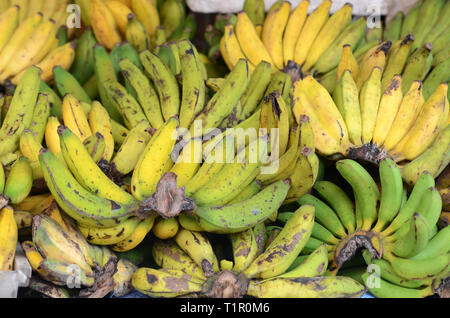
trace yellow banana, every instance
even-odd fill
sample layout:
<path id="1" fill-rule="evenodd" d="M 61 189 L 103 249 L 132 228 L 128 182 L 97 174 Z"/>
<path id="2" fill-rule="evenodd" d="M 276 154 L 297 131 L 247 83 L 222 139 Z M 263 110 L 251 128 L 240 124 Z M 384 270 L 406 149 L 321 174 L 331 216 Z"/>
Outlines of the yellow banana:
<path id="1" fill-rule="evenodd" d="M 234 29 L 239 43 L 242 50 L 245 55 L 251 64 L 258 65 L 262 61 L 266 61 L 272 65 L 274 64 L 270 55 L 256 31 L 255 27 L 245 12 L 243 10 L 237 14 L 237 21 Z M 273 69 L 277 69 L 274 66 Z"/>
<path id="2" fill-rule="evenodd" d="M 92 134 L 101 133 L 105 141 L 105 149 L 101 158 L 108 162 L 110 161 L 114 153 L 114 140 L 112 132 L 111 120 L 109 114 L 105 108 L 98 101 L 94 101 L 88 116 L 88 120 L 91 130 Z"/>
<path id="3" fill-rule="evenodd" d="M 138 200 L 142 200 L 152 195 L 156 190 L 157 185 L 164 172 L 164 171 L 171 162 L 170 156 L 177 137 L 176 129 L 178 126 L 178 119 L 172 116 L 153 136 L 150 140 L 135 167 L 131 181 L 131 187 L 133 196 Z"/>
<path id="4" fill-rule="evenodd" d="M 11 204 L 17 204 L 21 202 L 30 194 L 33 184 L 33 172 L 28 159 L 24 157 L 20 157 L 12 166 L 7 177 L 4 190 L 3 195 Z"/>
<path id="5" fill-rule="evenodd" d="M 341 58 L 337 67 L 337 80 L 339 81 L 343 72 L 347 69 L 351 71 L 351 74 L 354 80 L 356 81 L 358 77 L 359 71 L 359 65 L 356 59 L 353 54 L 351 45 L 344 45 L 342 49 L 342 54 Z"/>
<path id="6" fill-rule="evenodd" d="M 91 136 L 92 132 L 87 118 L 83 109 L 80 101 L 70 94 L 66 94 L 63 99 L 62 109 L 64 125 L 68 128 L 82 141 Z"/>
<path id="7" fill-rule="evenodd" d="M 113 1 L 108 0 L 110 1 L 106 1 L 106 5 L 110 11 L 113 16 L 118 28 L 122 35 L 125 34 L 128 20 L 128 15 L 133 13 L 129 7 L 125 4 L 122 2 L 117 0 Z"/>
<path id="8" fill-rule="evenodd" d="M 232 24 L 225 25 L 224 34 L 220 42 L 220 48 L 228 67 L 231 71 L 240 59 L 247 58 L 242 50 L 236 35 L 234 28 Z M 251 73 L 255 66 L 249 61 L 249 67 Z"/>
<path id="9" fill-rule="evenodd" d="M 157 8 L 155 4 L 152 0 L 131 0 L 131 8 L 133 12 L 137 16 L 138 20 L 143 23 L 147 31 L 148 35 L 152 38 L 156 31 L 156 28 L 161 24 L 159 14 Z"/>
<path id="10" fill-rule="evenodd" d="M 278 5 L 267 13 L 263 26 L 261 37 L 263 43 L 270 55 L 272 59 L 273 63 L 278 69 L 282 69 L 284 66 L 283 43 L 283 35 L 289 16 L 291 9 L 291 5 L 289 1 L 284 1 Z"/>
<path id="11" fill-rule="evenodd" d="M 383 42 L 366 52 L 362 58 L 360 64 L 359 62 L 360 67 L 357 80 L 356 81 L 359 91 L 363 84 L 368 78 L 375 67 L 379 67 L 383 73 L 386 64 L 387 54 L 391 46 L 391 42 Z"/>
<path id="12" fill-rule="evenodd" d="M 296 44 L 303 27 L 308 16 L 307 11 L 309 7 L 310 1 L 308 0 L 302 0 L 298 5 L 290 14 L 284 31 L 283 40 L 283 45 L 284 65 L 288 65 L 288 61 L 294 61 L 295 51 Z"/>
<path id="13" fill-rule="evenodd" d="M 422 106 L 424 102 L 423 98 L 422 89 L 422 82 L 418 81 L 414 81 L 409 90 L 403 98 L 399 107 L 398 112 L 386 137 L 384 144 L 385 149 L 389 151 L 405 136 L 412 127 L 419 111 L 418 111 Z"/>
<path id="14" fill-rule="evenodd" d="M 120 242 L 116 244 L 111 246 L 111 250 L 118 252 L 125 252 L 133 249 L 141 243 L 145 238 L 152 228 L 156 217 L 156 215 L 148 217 L 140 222 L 135 229 L 133 233 Z"/>
<path id="15" fill-rule="evenodd" d="M 21 8 L 16 5 L 12 6 L 4 12 L 0 14 L 0 28 L 2 31 L 0 35 L 0 53 L 4 49 L 13 35 L 16 29 L 19 24 L 20 14 Z"/>
<path id="16" fill-rule="evenodd" d="M 93 31 L 99 43 L 111 50 L 115 44 L 121 42 L 121 38 L 113 15 L 103 0 L 92 0 L 90 4 L 90 19 Z"/>
<path id="17" fill-rule="evenodd" d="M 442 83 L 437 88 L 433 94 L 424 104 L 420 113 L 412 128 L 408 132 L 392 150 L 391 154 L 396 161 L 400 161 L 404 159 L 412 160 L 421 155 L 433 142 L 439 133 L 445 126 L 449 111 L 449 107 L 447 98 L 448 84 Z"/>
<path id="18" fill-rule="evenodd" d="M 385 139 L 391 127 L 400 106 L 403 96 L 401 87 L 402 79 L 401 75 L 395 75 L 392 79 L 390 83 L 384 91 L 382 96 L 380 102 L 378 109 L 377 117 L 373 134 L 372 143 L 380 147 L 384 144 Z"/>
<path id="19" fill-rule="evenodd" d="M 362 127 L 362 139 L 363 145 L 372 141 L 373 134 L 375 127 L 379 105 L 381 98 L 381 85 L 382 69 L 379 67 L 374 67 L 371 73 L 367 79 L 362 85 L 359 96 L 360 107 L 361 111 Z"/>
<path id="20" fill-rule="evenodd" d="M 25 42 L 31 35 L 35 29 L 41 21 L 43 17 L 42 13 L 39 12 L 34 14 L 18 26 L 7 45 L 1 50 L 0 55 L 0 72 L 2 72 L 8 64 L 11 59 L 15 54 L 25 43 Z"/>
<path id="21" fill-rule="evenodd" d="M 167 219 L 160 217 L 155 221 L 154 227 L 153 225 L 152 229 L 152 233 L 158 238 L 162 240 L 164 240 L 172 238 L 176 235 L 179 229 L 179 223 L 176 217 L 167 218 Z"/>
<path id="22" fill-rule="evenodd" d="M 19 50 L 14 53 L 15 58 L 11 59 L 8 63 L 0 76 L 0 81 L 4 81 L 6 79 L 19 73 L 33 64 L 35 58 L 44 48 L 46 46 L 53 34 L 54 30 L 55 21 L 50 19 L 40 23 L 38 26 L 25 42 L 20 46 Z"/>
<path id="23" fill-rule="evenodd" d="M 352 17 L 353 4 L 346 3 L 328 19 L 326 23 L 325 23 L 312 44 L 302 68 L 305 72 L 309 70 L 314 66 L 321 56 L 326 50 L 333 42 L 338 36 L 343 29 L 350 24 Z"/>
<path id="24" fill-rule="evenodd" d="M 147 50 L 151 48 L 151 40 L 145 27 L 143 23 L 139 21 L 134 13 L 130 13 L 127 18 L 128 20 L 126 27 L 125 36 L 126 41 L 130 43 L 137 52 L 141 52 Z"/>
<path id="25" fill-rule="evenodd" d="M 86 227 L 79 225 L 78 227 L 80 231 L 89 243 L 99 245 L 112 245 L 118 243 L 126 238 L 133 233 L 140 221 L 140 219 L 136 217 L 132 217 L 125 221 L 114 227 L 110 228 L 104 228 Z"/>
<path id="26" fill-rule="evenodd" d="M 302 65 L 304 64 L 307 58 L 313 44 L 319 33 L 324 25 L 325 25 L 329 18 L 329 12 L 331 5 L 331 0 L 324 0 L 307 18 L 300 33 L 296 44 L 295 51 L 294 60 L 297 64 Z"/>
<path id="27" fill-rule="evenodd" d="M 0 271 L 9 271 L 13 270 L 15 253 L 17 245 L 18 239 L 18 230 L 16 222 L 14 218 L 14 211 L 11 207 L 7 206 L 2 208 L 0 212 L 0 243 Z"/>
<path id="28" fill-rule="evenodd" d="M 183 187 L 197 172 L 202 162 L 202 140 L 199 138 L 195 138 L 188 141 L 184 146 L 170 171 L 177 175 L 177 187 Z"/>

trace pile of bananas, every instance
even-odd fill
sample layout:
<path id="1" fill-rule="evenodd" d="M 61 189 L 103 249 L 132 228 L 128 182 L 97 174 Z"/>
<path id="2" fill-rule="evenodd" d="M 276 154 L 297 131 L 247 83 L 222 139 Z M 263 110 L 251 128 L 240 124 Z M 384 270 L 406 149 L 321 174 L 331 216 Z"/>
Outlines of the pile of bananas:
<path id="1" fill-rule="evenodd" d="M 390 157 L 400 165 L 404 180 L 411 185 L 415 183 L 422 172 L 427 170 L 435 179 L 450 162 L 449 154 L 450 140 L 449 109 L 447 96 L 448 84 L 442 83 L 426 101 L 422 92 L 423 87 L 420 81 L 415 81 L 404 96 L 401 87 L 402 79 L 401 75 L 395 75 L 385 90 L 381 92 L 381 75 L 380 68 L 374 66 L 369 76 L 361 85 L 360 91 L 351 71 L 347 68 L 344 69 L 338 85 L 332 95 L 310 75 L 305 76 L 294 84 L 293 112 L 297 118 L 305 113 L 311 120 L 316 138 L 315 142 L 318 152 L 325 156 L 338 155 L 377 163 L 385 157 Z"/>
<path id="2" fill-rule="evenodd" d="M 355 47 L 363 40 L 366 27 L 366 20 L 363 16 L 352 23 L 352 4 L 344 4 L 339 10 L 330 16 L 331 1 L 325 0 L 312 12 L 308 16 L 309 1 L 302 1 L 294 9 L 289 1 L 276 1 L 266 14 L 264 10 L 264 1 L 254 0 L 247 0 L 244 5 L 244 10 L 238 13 L 234 23 L 228 23 L 225 27 L 224 35 L 221 39 L 221 54 L 228 67 L 232 68 L 239 59 L 245 57 L 250 61 L 251 69 L 261 61 L 266 61 L 272 65 L 274 69 L 294 68 L 300 66 L 302 72 L 306 73 L 314 69 L 320 72 L 336 67 L 340 58 L 342 45 L 347 44 Z"/>
<path id="3" fill-rule="evenodd" d="M 298 200 L 299 205 L 313 205 L 315 209 L 315 221 L 310 238 L 301 253 L 307 255 L 325 244 L 329 262 L 328 270 L 331 275 L 336 275 L 345 263 L 353 257 L 359 247 L 364 249 L 363 255 L 367 265 L 374 264 L 379 267 L 380 280 L 377 286 L 371 284 L 368 278 L 369 273 L 363 270 L 363 281 L 372 294 L 378 297 L 422 297 L 433 295 L 449 273 L 450 256 L 449 251 L 450 227 L 446 226 L 440 229 L 437 224 L 442 208 L 442 201 L 438 191 L 435 187 L 435 181 L 429 173 L 423 172 L 410 192 L 404 186 L 399 168 L 391 159 L 385 159 L 380 162 L 379 173 L 380 190 L 376 182 L 365 168 L 356 161 L 349 159 L 344 159 L 336 162 L 336 168 L 341 176 L 352 189 L 354 202 L 339 184 L 325 180 L 316 182 L 314 186 L 314 194 L 307 194 Z M 278 220 L 283 223 L 294 215 L 289 212 L 279 213 Z M 343 271 L 341 275 L 349 275 L 348 271 Z M 358 275 L 359 269 L 353 274 Z"/>
<path id="4" fill-rule="evenodd" d="M 151 246 L 153 258 L 160 268 L 141 267 L 132 275 L 132 284 L 138 291 L 153 297 L 173 297 L 195 295 L 199 297 L 238 298 L 246 295 L 259 298 L 317 298 L 360 297 L 365 291 L 365 287 L 350 277 L 324 275 L 328 264 L 327 252 L 324 243 L 307 257 L 298 258 L 298 254 L 302 251 L 309 239 L 314 226 L 315 208 L 311 205 L 302 205 L 292 215 L 277 236 L 268 237 L 264 223 L 238 233 L 226 235 L 224 244 L 230 244 L 232 249 L 232 260 L 224 256 L 218 256 L 218 249 L 214 247 L 207 235 L 203 233 L 184 229 L 180 229 L 172 240 L 155 240 Z"/>
<path id="5" fill-rule="evenodd" d="M 54 66 L 58 65 L 66 69 L 70 68 L 74 60 L 75 54 L 75 43 L 69 40 L 73 35 L 73 29 L 68 29 L 66 25 L 68 14 L 66 10 L 69 1 L 59 0 L 44 1 L 40 0 L 26 1 L 2 1 L 0 12 L 0 27 L 2 31 L 0 42 L 0 83 L 4 85 L 7 80 L 16 86 L 26 70 L 34 64 L 42 70 L 41 78 L 46 82 L 51 82 L 53 74 L 52 70 Z"/>
<path id="6" fill-rule="evenodd" d="M 427 100 L 441 82 L 449 82 L 449 44 L 448 19 L 450 12 L 450 6 L 447 1 L 436 0 L 428 1 L 420 0 L 408 13 L 399 12 L 383 26 L 368 29 L 364 36 L 363 43 L 356 46 L 352 43 L 343 43 L 351 46 L 354 55 L 351 59 L 356 60 L 364 73 L 370 72 L 371 65 L 380 67 L 382 74 L 382 89 L 386 88 L 394 75 L 403 75 L 402 91 L 405 94 L 415 80 L 423 81 L 424 95 Z M 331 93 L 336 86 L 337 65 L 327 68 L 317 68 L 313 69 L 317 74 L 323 84 Z M 377 57 L 363 56 L 361 48 L 367 46 L 376 47 L 380 41 L 385 42 L 384 49 L 376 53 Z M 369 74 L 362 74 L 361 80 L 367 78 Z M 418 18 L 419 12 L 421 19 Z"/>
<path id="7" fill-rule="evenodd" d="M 184 0 L 169 0 L 165 1 L 149 0 L 76 0 L 75 3 L 79 5 L 81 9 L 81 18 L 85 27 L 92 29 L 98 42 L 107 49 L 111 50 L 123 41 L 129 42 L 140 52 L 144 50 L 151 49 L 170 41 L 176 41 L 187 38 L 192 40 L 197 28 L 196 21 L 192 13 L 188 13 Z"/>

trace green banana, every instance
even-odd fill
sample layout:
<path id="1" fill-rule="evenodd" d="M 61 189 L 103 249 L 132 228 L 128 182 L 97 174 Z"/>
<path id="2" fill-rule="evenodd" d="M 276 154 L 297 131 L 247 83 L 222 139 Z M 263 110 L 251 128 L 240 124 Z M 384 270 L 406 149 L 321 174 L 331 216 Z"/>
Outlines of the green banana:
<path id="1" fill-rule="evenodd" d="M 419 17 L 420 8 L 422 4 L 423 0 L 420 0 L 416 2 L 416 3 L 406 14 L 403 21 L 400 36 L 400 38 L 403 38 L 409 34 L 413 34 L 415 24 L 417 23 L 418 15 Z"/>
<path id="2" fill-rule="evenodd" d="M 445 0 L 433 0 L 429 1 L 423 1 L 420 10 L 420 14 L 421 18 L 417 20 L 416 24 L 415 24 L 413 33 L 415 37 L 415 41 L 412 47 L 412 50 L 422 47 L 425 44 L 425 40 L 427 36 L 433 28 L 435 22 L 438 18 L 440 12 L 443 6 L 444 6 Z"/>
<path id="3" fill-rule="evenodd" d="M 431 296 L 433 293 L 430 286 L 427 286 L 420 289 L 403 287 L 389 282 L 381 278 L 377 277 L 377 281 L 379 282 L 379 286 L 368 283 L 369 279 L 369 273 L 362 274 L 362 279 L 366 282 L 366 286 L 367 286 L 370 293 L 379 298 L 423 298 L 427 296 Z"/>
<path id="4" fill-rule="evenodd" d="M 66 94 L 70 94 L 80 101 L 90 104 L 93 102 L 82 86 L 74 76 L 70 72 L 65 70 L 61 66 L 57 66 L 53 69 L 55 84 L 57 89 L 60 95 L 64 97 Z"/>
<path id="5" fill-rule="evenodd" d="M 437 88 L 440 83 L 448 81 L 450 77 L 450 58 L 446 60 L 435 66 L 427 76 L 423 83 L 423 94 L 425 99 L 427 99 L 435 92 Z"/>
<path id="6" fill-rule="evenodd" d="M 243 11 L 245 11 L 250 19 L 254 25 L 263 25 L 265 18 L 266 13 L 265 12 L 265 5 L 263 0 L 245 0 L 243 6 Z"/>
<path id="7" fill-rule="evenodd" d="M 170 37 L 175 30 L 181 25 L 184 24 L 184 20 L 186 15 L 186 10 L 184 1 L 180 0 L 167 0 L 162 3 L 160 11 L 160 15 L 161 23 L 165 30 L 167 37 Z"/>
<path id="8" fill-rule="evenodd" d="M 91 27 L 86 27 L 84 32 L 77 41 L 76 52 L 74 61 L 70 69 L 70 73 L 76 78 L 81 85 L 84 85 L 88 80 L 94 73 L 94 45 L 96 44 L 96 40 Z"/>
<path id="9" fill-rule="evenodd" d="M 423 81 L 428 73 L 432 65 L 433 56 L 431 52 L 433 47 L 428 43 L 414 51 L 409 58 L 407 63 L 403 71 L 402 76 L 402 90 L 404 95 L 409 89 L 414 80 L 418 80 Z M 414 39 L 414 44 L 416 41 Z"/>
<path id="10" fill-rule="evenodd" d="M 402 237 L 393 244 L 393 253 L 400 257 L 408 258 L 417 254 L 424 249 L 428 242 L 431 229 L 427 221 L 423 216 L 418 213 L 414 213 L 413 217 L 410 221 L 406 226 L 409 226 L 409 231 Z"/>
<path id="11" fill-rule="evenodd" d="M 298 266 L 291 270 L 278 276 L 279 277 L 291 278 L 304 277 L 311 277 L 322 276 L 326 271 L 328 264 L 328 252 L 325 244 L 322 244 L 312 253 L 305 258 Z"/>
<path id="12" fill-rule="evenodd" d="M 404 19 L 404 13 L 401 11 L 399 11 L 387 22 L 384 28 L 383 35 L 383 40 L 386 41 L 390 41 L 394 43 L 396 41 L 400 39 L 400 36 Z"/>
<path id="13" fill-rule="evenodd" d="M 12 166 L 6 179 L 4 187 L 3 196 L 12 204 L 17 204 L 21 202 L 30 194 L 33 184 L 33 174 L 32 169 L 30 163 L 28 159 L 24 157 L 20 157 Z"/>

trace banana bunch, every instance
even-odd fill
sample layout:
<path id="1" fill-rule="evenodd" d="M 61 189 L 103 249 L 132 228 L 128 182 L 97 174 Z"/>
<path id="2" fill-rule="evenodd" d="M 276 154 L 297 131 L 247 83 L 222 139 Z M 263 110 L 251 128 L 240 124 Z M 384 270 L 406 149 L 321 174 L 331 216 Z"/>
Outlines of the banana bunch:
<path id="1" fill-rule="evenodd" d="M 352 4 L 346 4 L 330 15 L 331 0 L 323 0 L 317 8 L 308 15 L 309 1 L 301 1 L 294 9 L 289 1 L 276 1 L 266 14 L 263 10 L 265 4 L 260 1 L 247 0 L 244 4 L 244 10 L 238 13 L 235 24 L 227 24 L 226 29 L 221 41 L 220 51 L 224 60 L 231 70 L 237 60 L 244 57 L 249 59 L 251 69 L 263 60 L 271 64 L 274 70 L 290 69 L 295 65 L 300 66 L 303 73 L 312 72 L 325 73 L 337 66 L 340 58 L 342 45 L 349 44 L 355 46 L 363 41 L 366 24 L 364 16 L 352 23 Z"/>
<path id="2" fill-rule="evenodd" d="M 49 83 L 52 79 L 52 70 L 54 66 L 58 65 L 66 69 L 70 68 L 74 60 L 75 54 L 75 43 L 69 40 L 73 37 L 73 29 L 67 29 L 66 22 L 68 17 L 67 6 L 70 1 L 60 0 L 52 0 L 48 1 L 35 0 L 31 1 L 2 1 L 2 5 L 11 2 L 6 9 L 0 15 L 0 27 L 3 31 L 0 41 L 0 83 L 4 84 L 7 80 L 16 86 L 29 66 L 35 65 L 42 70 L 41 79 Z"/>
<path id="3" fill-rule="evenodd" d="M 134 0 L 130 1 L 112 0 L 78 0 L 74 2 L 80 6 L 81 10 L 82 20 L 85 27 L 91 28 L 98 42 L 110 51 L 117 45 L 124 41 L 129 42 L 134 48 L 140 52 L 148 49 L 154 50 L 161 45 L 170 41 L 177 41 L 183 39 L 192 39 L 195 34 L 197 26 L 193 14 L 188 12 L 184 0 L 168 0 L 164 1 L 146 0 Z"/>
<path id="4" fill-rule="evenodd" d="M 358 87 L 364 79 L 368 78 L 373 66 L 380 66 L 382 74 L 382 90 L 386 89 L 394 75 L 402 75 L 403 79 L 401 87 L 403 94 L 406 94 L 414 81 L 422 81 L 424 98 L 428 99 L 440 84 L 444 82 L 449 82 L 449 37 L 447 27 L 450 14 L 450 6 L 447 1 L 434 0 L 432 1 L 419 1 L 406 15 L 400 12 L 395 15 L 380 28 L 369 29 L 365 34 L 363 43 L 356 46 L 350 43 L 343 43 L 352 47 L 353 55 L 350 59 L 357 61 L 362 70 L 362 75 L 352 74 L 355 78 L 360 77 Z M 330 92 L 334 90 L 342 72 L 337 70 L 337 66 L 333 69 L 316 69 L 318 76 Z M 367 54 L 379 45 L 379 41 L 386 43 L 385 56 L 378 59 L 378 63 L 372 63 L 377 59 L 364 56 L 364 50 Z M 418 20 L 418 12 L 421 12 L 421 18 Z M 358 72 L 356 67 L 350 70 Z M 372 47 L 367 52 L 366 47 Z M 341 58 L 348 59 L 343 54 Z M 348 61 L 341 62 L 348 65 Z"/>
<path id="5" fill-rule="evenodd" d="M 307 115 L 311 120 L 316 138 L 316 148 L 321 155 L 328 156 L 336 155 L 378 163 L 384 157 L 392 158 L 400 166 L 404 180 L 412 186 L 423 171 L 427 171 L 435 177 L 449 164 L 449 109 L 447 96 L 448 92 L 448 84 L 444 83 L 440 84 L 429 98 L 425 98 L 423 92 L 423 82 L 413 81 L 406 93 L 402 92 L 403 75 L 393 75 L 385 89 L 382 89 L 383 82 L 382 69 L 385 58 L 384 50 L 386 41 L 375 47 L 366 54 L 366 58 L 358 72 L 357 64 L 351 62 L 351 57 L 342 65 L 339 82 L 331 95 L 312 75 L 306 75 L 294 84 L 294 99 L 293 112 L 298 121 L 300 115 Z M 351 50 L 344 48 L 343 57 L 351 56 Z"/>
<path id="6" fill-rule="evenodd" d="M 353 257 L 359 248 L 364 248 L 364 258 L 368 265 L 373 264 L 379 267 L 380 275 L 377 286 L 368 280 L 369 273 L 365 273 L 363 278 L 368 289 L 377 297 L 424 297 L 434 294 L 437 287 L 449 274 L 450 261 L 449 254 L 450 227 L 439 229 L 437 224 L 442 208 L 442 201 L 432 176 L 426 172 L 422 173 L 412 189 L 408 191 L 402 179 L 400 170 L 392 160 L 386 158 L 379 163 L 379 186 L 369 172 L 359 163 L 350 159 L 343 159 L 336 162 L 336 169 L 352 190 L 354 202 L 339 184 L 328 181 L 315 182 L 313 194 L 307 194 L 299 199 L 298 203 L 303 206 L 309 204 L 315 206 L 315 221 L 310 238 L 301 253 L 306 256 L 313 252 L 316 248 L 325 244 L 329 262 L 328 271 L 330 275 L 336 275 L 345 263 Z M 279 215 L 278 220 L 282 222 L 290 219 L 292 213 L 286 212 Z"/>
<path id="7" fill-rule="evenodd" d="M 167 298 L 188 296 L 194 294 L 200 297 L 229 298 L 239 298 L 245 296 L 261 298 L 289 298 L 359 297 L 365 291 L 365 287 L 349 277 L 331 276 L 324 276 L 324 270 L 328 261 L 324 244 L 308 257 L 292 266 L 311 234 L 314 223 L 314 207 L 310 205 L 303 205 L 296 211 L 273 241 L 269 242 L 265 241 L 265 225 L 260 224 L 241 232 L 225 236 L 232 249 L 232 261 L 218 256 L 215 247 L 205 233 L 181 229 L 171 240 L 157 240 L 152 243 L 152 256 L 158 268 L 141 267 L 137 269 L 132 278 L 132 285 L 139 291 L 152 297 L 163 297 Z"/>
<path id="8" fill-rule="evenodd" d="M 112 292 L 119 296 L 130 291 L 131 276 L 136 269 L 135 265 L 126 259 L 117 260 L 116 255 L 108 248 L 89 244 L 78 229 L 74 221 L 67 215 L 59 210 L 57 205 L 54 201 L 45 211 L 33 217 L 32 232 L 31 240 L 24 240 L 21 244 L 28 260 L 33 270 L 48 286 L 58 287 L 76 288 L 80 297 L 100 298 Z M 62 297 L 54 294 L 50 297 Z"/>

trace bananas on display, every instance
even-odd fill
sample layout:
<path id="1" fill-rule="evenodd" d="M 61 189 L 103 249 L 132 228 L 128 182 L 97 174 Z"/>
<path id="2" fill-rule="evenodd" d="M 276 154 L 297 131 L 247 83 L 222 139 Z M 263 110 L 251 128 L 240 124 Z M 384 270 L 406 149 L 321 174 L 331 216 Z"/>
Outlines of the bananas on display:
<path id="1" fill-rule="evenodd" d="M 327 271 L 331 276 L 339 274 L 345 263 L 353 257 L 358 249 L 362 247 L 365 263 L 379 267 L 379 277 L 376 285 L 369 280 L 369 270 L 362 277 L 370 292 L 377 297 L 424 297 L 432 295 L 448 275 L 450 263 L 449 255 L 449 226 L 441 227 L 437 225 L 442 209 L 442 201 L 433 178 L 428 172 L 422 173 L 410 192 L 403 184 L 400 170 L 392 159 L 384 159 L 380 162 L 379 171 L 380 188 L 367 170 L 359 163 L 351 159 L 343 159 L 336 162 L 336 169 L 352 190 L 354 200 L 336 183 L 324 180 L 316 182 L 314 186 L 314 193 L 303 196 L 297 202 L 303 206 L 309 204 L 315 206 L 315 222 L 311 235 L 312 239 L 308 240 L 301 254 L 310 258 L 318 247 L 323 246 L 329 262 Z M 293 214 L 288 212 L 278 219 L 287 225 Z"/>
<path id="2" fill-rule="evenodd" d="M 259 298 L 308 298 L 359 297 L 364 293 L 365 287 L 351 278 L 340 276 L 325 276 L 323 270 L 328 264 L 327 254 L 323 244 L 309 257 L 293 267 L 294 262 L 307 243 L 313 229 L 315 214 L 315 208 L 311 205 L 301 205 L 294 213 L 274 240 L 266 246 L 257 238 L 262 234 L 265 238 L 266 227 L 262 224 L 234 234 L 225 235 L 232 247 L 231 260 L 225 258 L 219 259 L 214 252 L 214 247 L 207 235 L 197 231 L 181 230 L 172 240 L 154 240 L 152 247 L 152 256 L 159 268 L 139 267 L 132 277 L 132 285 L 139 291 L 152 297 L 170 298 L 195 294 L 201 297 L 236 298 L 246 295 Z"/>
<path id="3" fill-rule="evenodd" d="M 50 82 L 53 78 L 52 68 L 56 66 L 60 66 L 65 69 L 69 69 L 74 61 L 76 44 L 72 39 L 74 34 L 73 29 L 67 29 L 66 22 L 69 14 L 66 10 L 70 1 L 62 0 L 52 0 L 46 1 L 40 0 L 26 1 L 3 1 L 9 2 L 10 6 L 0 13 L 0 26 L 2 33 L 0 40 L 0 83 L 10 82 L 16 86 L 28 67 L 35 65 L 42 69 L 41 77 L 43 81 Z"/>

